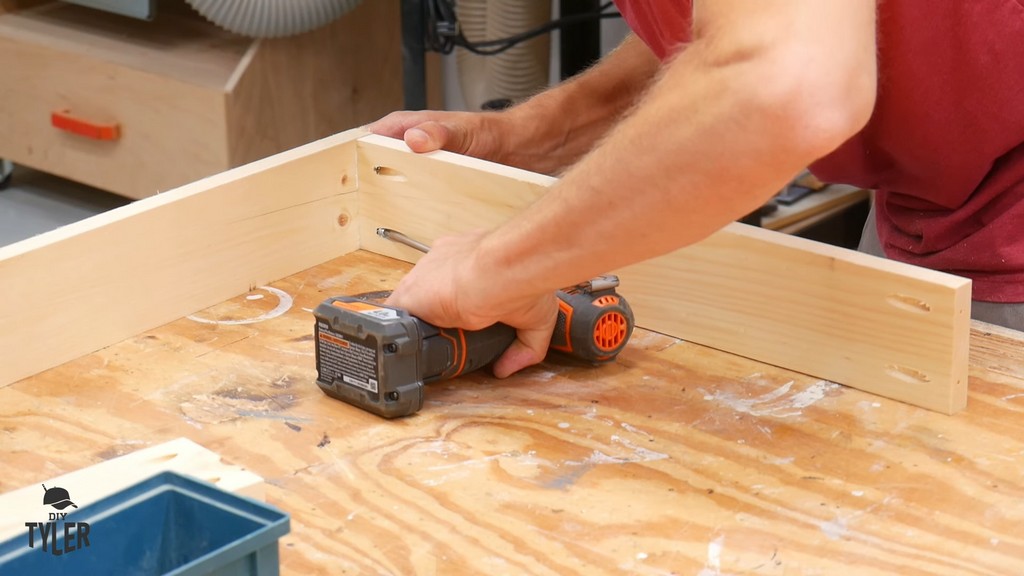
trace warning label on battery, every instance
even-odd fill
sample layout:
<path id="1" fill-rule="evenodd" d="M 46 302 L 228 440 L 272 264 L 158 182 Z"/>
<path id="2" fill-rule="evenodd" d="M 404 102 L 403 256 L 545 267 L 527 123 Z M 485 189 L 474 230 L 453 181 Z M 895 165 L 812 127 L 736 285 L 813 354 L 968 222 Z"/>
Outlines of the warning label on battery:
<path id="1" fill-rule="evenodd" d="M 396 310 L 371 304 L 371 303 L 359 301 L 333 301 L 332 305 L 339 308 L 343 308 L 351 311 L 385 320 L 398 318 L 398 314 Z"/>
<path id="2" fill-rule="evenodd" d="M 320 327 L 319 336 L 319 355 L 321 376 L 327 376 L 332 380 L 340 378 L 346 383 L 378 394 L 378 382 L 375 377 L 377 362 L 375 349 L 360 343 L 347 340 L 339 334 Z"/>

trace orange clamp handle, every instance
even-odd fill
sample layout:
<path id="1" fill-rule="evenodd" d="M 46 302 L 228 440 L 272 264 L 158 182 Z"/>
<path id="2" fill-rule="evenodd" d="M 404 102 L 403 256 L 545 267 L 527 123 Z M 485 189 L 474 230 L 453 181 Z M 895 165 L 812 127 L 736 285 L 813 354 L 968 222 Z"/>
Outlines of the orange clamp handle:
<path id="1" fill-rule="evenodd" d="M 120 138 L 120 127 L 118 123 L 97 123 L 75 116 L 68 109 L 51 112 L 51 124 L 57 128 L 80 136 L 103 141 L 112 141 Z"/>

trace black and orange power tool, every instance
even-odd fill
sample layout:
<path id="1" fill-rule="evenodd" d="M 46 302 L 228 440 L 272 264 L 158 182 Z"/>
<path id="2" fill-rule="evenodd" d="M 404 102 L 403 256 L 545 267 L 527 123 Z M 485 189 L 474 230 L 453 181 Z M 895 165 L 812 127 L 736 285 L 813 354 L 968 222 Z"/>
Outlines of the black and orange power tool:
<path id="1" fill-rule="evenodd" d="M 551 341 L 550 348 L 587 362 L 600 363 L 612 361 L 625 346 L 632 332 L 634 325 L 633 313 L 627 302 L 617 291 L 619 280 L 615 275 L 605 275 L 557 292 L 559 311 L 555 329 Z"/>
<path id="2" fill-rule="evenodd" d="M 404 310 L 383 304 L 387 291 L 369 294 L 328 298 L 314 310 L 315 324 L 317 383 L 326 394 L 384 417 L 392 418 L 413 414 L 423 407 L 425 385 L 471 372 L 492 363 L 515 340 L 515 329 L 501 323 L 476 331 L 440 328 L 418 319 Z M 626 345 L 634 326 L 633 314 L 626 300 L 617 293 L 618 277 L 608 275 L 559 291 L 559 313 L 551 344 L 552 350 L 589 363 L 598 364 L 612 361 Z M 381 235 L 408 244 L 400 234 L 384 229 Z M 425 249 L 424 245 L 416 243 L 415 248 Z"/>

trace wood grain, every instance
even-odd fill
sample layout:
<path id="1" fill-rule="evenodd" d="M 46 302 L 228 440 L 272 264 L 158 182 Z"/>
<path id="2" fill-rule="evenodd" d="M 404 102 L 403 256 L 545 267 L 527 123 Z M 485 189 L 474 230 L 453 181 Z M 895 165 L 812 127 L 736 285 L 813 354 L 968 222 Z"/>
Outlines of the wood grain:
<path id="1" fill-rule="evenodd" d="M 1018 572 L 1024 544 L 1024 361 L 1021 334 L 979 325 L 972 334 L 969 407 L 953 418 L 641 329 L 615 364 L 595 369 L 555 359 L 498 382 L 485 372 L 428 387 L 425 410 L 407 419 L 387 421 L 326 397 L 315 385 L 311 309 L 328 296 L 392 287 L 409 267 L 399 261 L 360 250 L 270 284 L 294 300 L 286 314 L 250 324 L 209 324 L 184 317 L 0 390 L 0 459 L 5 462 L 0 491 L 26 486 L 144 446 L 184 436 L 267 479 L 266 500 L 292 514 L 292 531 L 281 543 L 283 574 L 621 574 L 898 575 L 1001 576 Z M 237 321 L 262 317 L 279 303 L 272 293 L 259 288 L 194 315 L 201 320 Z"/>
<path id="2" fill-rule="evenodd" d="M 231 166 L 238 166 L 374 120 L 402 107 L 402 91 L 399 6 L 396 2 L 361 2 L 354 10 L 334 22 L 308 33 L 287 38 L 260 40 L 252 44 L 249 54 L 226 87 L 227 96 L 228 146 Z"/>
<path id="3" fill-rule="evenodd" d="M 393 228 L 429 244 L 439 236 L 474 229 L 487 229 L 501 224 L 544 193 L 556 180 L 551 177 L 523 170 L 498 165 L 473 158 L 441 152 L 419 155 L 410 153 L 402 142 L 370 134 L 358 140 L 360 248 L 409 261 L 416 261 L 422 254 L 414 249 L 376 236 L 376 227 Z"/>
<path id="4" fill-rule="evenodd" d="M 362 133 L 356 130 L 285 153 L 255 168 L 244 167 L 59 229 L 0 249 L 0 327 L 0 348 L 8 351 L 0 365 L 0 386 L 116 342 L 252 288 L 357 248 L 354 195 L 357 183 L 354 138 Z"/>
<path id="5" fill-rule="evenodd" d="M 901 265 L 863 254 L 739 224 L 734 225 L 696 245 L 619 271 L 640 325 L 718 348 L 945 413 L 954 413 L 966 406 L 967 364 L 970 305 L 970 280 Z"/>

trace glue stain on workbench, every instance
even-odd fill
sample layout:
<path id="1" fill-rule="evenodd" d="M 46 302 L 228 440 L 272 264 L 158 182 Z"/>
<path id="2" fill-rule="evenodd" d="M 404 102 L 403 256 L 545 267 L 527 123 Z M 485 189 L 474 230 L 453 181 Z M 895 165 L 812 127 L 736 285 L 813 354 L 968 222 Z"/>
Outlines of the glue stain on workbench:
<path id="1" fill-rule="evenodd" d="M 846 519 L 841 517 L 837 517 L 833 520 L 829 521 L 825 521 L 820 524 L 820 529 L 825 536 L 831 540 L 838 540 L 848 534 L 849 530 Z"/>
<path id="2" fill-rule="evenodd" d="M 818 526 L 824 536 L 830 540 L 839 540 L 847 537 L 851 531 L 851 523 L 859 518 L 870 515 L 877 509 L 899 501 L 899 499 L 893 496 L 887 496 L 881 502 L 877 502 L 862 510 L 856 510 L 837 513 L 833 519 L 818 522 Z"/>
<path id="3" fill-rule="evenodd" d="M 287 293 L 279 289 L 268 286 L 261 286 L 257 289 L 265 291 L 277 297 L 278 301 L 277 305 L 272 309 L 248 318 L 230 318 L 220 319 L 208 318 L 195 314 L 186 317 L 193 321 L 206 324 L 229 325 L 241 325 L 252 324 L 272 319 L 283 315 L 293 306 L 293 298 Z M 250 294 L 245 297 L 246 302 L 258 302 L 264 298 L 259 294 Z"/>
<path id="4" fill-rule="evenodd" d="M 271 394 L 248 390 L 242 387 L 224 387 L 210 394 L 196 394 L 179 406 L 184 416 L 193 421 L 208 424 L 216 424 L 231 421 L 241 417 L 278 419 L 299 422 L 308 422 L 308 419 L 284 414 L 296 401 L 294 395 L 286 392 Z"/>
<path id="5" fill-rule="evenodd" d="M 485 454 L 482 442 L 473 441 L 467 444 L 450 440 L 436 440 L 415 443 L 403 456 L 410 462 L 417 462 L 416 475 L 420 483 L 429 486 L 436 486 L 452 482 L 466 481 L 475 478 L 496 466 L 504 473 L 547 489 L 567 490 L 588 472 L 600 466 L 636 464 L 668 459 L 669 455 L 645 447 L 623 434 L 614 433 L 609 436 L 609 441 L 587 452 L 547 457 L 535 450 L 521 450 L 517 448 L 530 440 L 529 435 L 517 440 L 514 435 L 503 432 L 501 438 L 512 439 L 501 452 Z M 644 441 L 649 441 L 649 435 L 643 433 Z M 484 434 L 489 440 L 492 435 Z"/>
<path id="6" fill-rule="evenodd" d="M 722 575 L 721 566 L 721 555 L 725 539 L 724 535 L 719 535 L 708 544 L 706 564 L 698 574 L 698 576 L 718 576 Z"/>
<path id="7" fill-rule="evenodd" d="M 804 409 L 815 404 L 840 387 L 838 384 L 823 380 L 818 381 L 802 391 L 791 393 L 795 382 L 791 380 L 778 388 L 767 393 L 752 397 L 744 396 L 730 392 L 718 391 L 709 392 L 702 389 L 698 390 L 703 394 L 705 400 L 717 402 L 727 406 L 737 411 L 759 417 L 764 416 L 778 418 L 794 417 L 802 414 Z"/>
<path id="8" fill-rule="evenodd" d="M 612 435 L 610 439 L 612 444 L 621 446 L 625 450 L 610 450 L 606 451 L 595 449 L 587 457 L 580 460 L 566 460 L 553 466 L 563 472 L 541 484 L 546 488 L 564 490 L 569 488 L 589 471 L 600 465 L 618 465 L 634 463 L 645 463 L 669 458 L 668 454 L 658 452 L 642 447 L 627 439 L 617 435 Z"/>
<path id="9" fill-rule="evenodd" d="M 346 293 L 349 286 L 359 275 L 353 271 L 346 271 L 318 282 L 316 286 L 318 290 L 328 292 L 341 294 Z"/>

